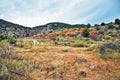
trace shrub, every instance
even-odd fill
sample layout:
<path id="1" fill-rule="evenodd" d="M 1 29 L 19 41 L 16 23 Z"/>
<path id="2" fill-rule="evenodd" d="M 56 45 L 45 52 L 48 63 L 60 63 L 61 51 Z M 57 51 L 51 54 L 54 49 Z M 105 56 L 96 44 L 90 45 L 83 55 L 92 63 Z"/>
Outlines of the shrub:
<path id="1" fill-rule="evenodd" d="M 105 39 L 112 39 L 112 37 L 108 35 L 107 36 L 106 34 Z"/>
<path id="2" fill-rule="evenodd" d="M 115 19 L 115 24 L 120 24 L 120 19 L 116 18 L 118 19 Z"/>
<path id="3" fill-rule="evenodd" d="M 104 30 L 99 30 L 98 32 L 101 34 L 105 33 L 104 32 Z"/>
<path id="4" fill-rule="evenodd" d="M 79 43 L 74 43 L 70 45 L 73 47 L 83 47 L 87 46 L 83 43 L 77 42 Z"/>
<path id="5" fill-rule="evenodd" d="M 0 35 L 0 42 L 3 40 L 7 39 L 7 36 L 5 35 Z"/>
<path id="6" fill-rule="evenodd" d="M 101 26 L 104 26 L 106 24 L 103 22 L 102 21 Z"/>
<path id="7" fill-rule="evenodd" d="M 92 51 L 96 49 L 96 46 L 92 46 L 88 48 L 87 51 Z"/>
<path id="8" fill-rule="evenodd" d="M 70 46 L 70 43 L 68 42 L 64 42 L 63 45 L 66 46 Z"/>
<path id="9" fill-rule="evenodd" d="M 94 40 L 98 40 L 98 35 L 94 33 L 90 33 L 89 37 Z"/>
<path id="10" fill-rule="evenodd" d="M 88 29 L 86 29 L 82 31 L 82 36 L 85 37 L 89 37 L 89 33 Z"/>
<path id="11" fill-rule="evenodd" d="M 111 50 L 117 50 L 118 48 L 116 44 L 112 43 L 106 43 L 102 45 L 99 47 L 100 54 L 101 53 L 102 54 L 110 51 Z"/>
<path id="12" fill-rule="evenodd" d="M 58 45 L 58 42 L 56 41 L 53 42 L 55 43 L 53 44 Z"/>
<path id="13" fill-rule="evenodd" d="M 16 42 L 16 37 L 14 36 L 9 36 L 8 35 L 7 40 L 10 44 L 15 44 Z"/>
<path id="14" fill-rule="evenodd" d="M 94 41 L 90 40 L 86 42 L 88 43 L 86 44 L 94 44 Z"/>
<path id="15" fill-rule="evenodd" d="M 96 30 L 100 30 L 100 27 L 98 26 L 96 26 Z"/>
<path id="16" fill-rule="evenodd" d="M 69 34 L 70 37 L 74 37 L 78 34 L 74 33 Z"/>

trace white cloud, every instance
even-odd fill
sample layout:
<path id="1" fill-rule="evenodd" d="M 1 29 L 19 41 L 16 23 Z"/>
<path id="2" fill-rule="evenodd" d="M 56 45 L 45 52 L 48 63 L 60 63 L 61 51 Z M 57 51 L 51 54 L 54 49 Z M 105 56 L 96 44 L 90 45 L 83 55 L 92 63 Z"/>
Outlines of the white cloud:
<path id="1" fill-rule="evenodd" d="M 109 0 L 97 0 L 99 1 L 93 0 L 61 0 L 10 0 L 12 1 L 6 0 L 1 0 L 0 3 L 0 9 L 2 9 L 2 14 L 1 12 L 0 17 L 9 21 L 23 25 L 27 26 L 31 26 L 31 27 L 44 24 L 51 22 L 59 22 L 76 23 L 87 23 L 89 20 L 90 19 L 99 15 L 99 12 L 103 10 L 104 9 L 98 8 L 104 3 L 108 1 Z M 105 8 L 108 10 L 109 8 L 110 7 Z M 94 10 L 95 8 L 96 10 L 96 11 Z M 107 12 L 102 12 L 105 13 Z M 97 10 L 98 9 L 100 10 Z"/>

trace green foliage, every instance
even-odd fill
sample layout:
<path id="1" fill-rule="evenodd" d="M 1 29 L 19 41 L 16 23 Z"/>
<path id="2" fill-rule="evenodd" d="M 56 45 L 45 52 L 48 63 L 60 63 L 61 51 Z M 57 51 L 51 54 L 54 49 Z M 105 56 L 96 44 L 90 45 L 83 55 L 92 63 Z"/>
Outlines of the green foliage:
<path id="1" fill-rule="evenodd" d="M 82 35 L 84 37 L 89 37 L 89 33 L 88 29 L 84 29 L 86 30 L 83 30 Z"/>
<path id="2" fill-rule="evenodd" d="M 58 42 L 56 41 L 53 42 L 55 43 L 53 44 L 58 45 Z"/>
<path id="3" fill-rule="evenodd" d="M 91 26 L 92 25 L 88 23 L 86 26 L 88 27 L 86 28 L 90 28 Z"/>
<path id="4" fill-rule="evenodd" d="M 100 30 L 100 27 L 98 26 L 96 26 L 96 30 Z"/>
<path id="5" fill-rule="evenodd" d="M 9 36 L 11 35 L 1 35 L 0 38 L 0 43 L 2 40 L 6 40 L 11 44 L 15 44 L 16 42 L 16 36 L 14 35 Z"/>
<path id="6" fill-rule="evenodd" d="M 112 24 L 108 24 L 109 28 L 110 29 L 114 29 L 115 28 Z"/>
<path id="7" fill-rule="evenodd" d="M 16 42 L 16 38 L 13 34 L 13 36 L 9 36 L 7 37 L 7 41 L 11 44 L 15 44 Z"/>
<path id="8" fill-rule="evenodd" d="M 49 24 L 50 28 L 50 29 L 55 30 L 68 28 L 80 28 L 85 27 L 87 26 L 83 24 L 73 25 L 67 24 L 65 23 L 56 22 L 52 23 L 49 23 L 43 26 L 37 26 L 32 29 L 38 29 L 42 27 L 43 28 L 48 26 Z M 90 24 L 87 25 L 90 26 Z"/>
<path id="9" fill-rule="evenodd" d="M 101 26 L 104 26 L 106 24 L 103 22 L 102 21 Z"/>
<path id="10" fill-rule="evenodd" d="M 92 46 L 88 48 L 87 51 L 92 51 L 96 49 L 96 46 Z"/>
<path id="11" fill-rule="evenodd" d="M 120 24 L 120 19 L 116 18 L 118 19 L 115 19 L 115 24 Z"/>
<path id="12" fill-rule="evenodd" d="M 77 42 L 70 45 L 73 47 L 85 47 L 86 45 L 84 43 L 80 42 Z"/>
<path id="13" fill-rule="evenodd" d="M 0 42 L 3 40 L 7 39 L 7 36 L 5 35 L 0 35 Z"/>
<path id="14" fill-rule="evenodd" d="M 0 26 L 6 28 L 7 27 L 11 28 L 15 28 L 15 30 L 19 28 L 26 29 L 31 29 L 27 27 L 26 27 L 16 24 L 6 21 L 2 19 L 0 19 Z"/>
<path id="15" fill-rule="evenodd" d="M 96 24 L 93 26 L 97 27 L 100 25 Z"/>

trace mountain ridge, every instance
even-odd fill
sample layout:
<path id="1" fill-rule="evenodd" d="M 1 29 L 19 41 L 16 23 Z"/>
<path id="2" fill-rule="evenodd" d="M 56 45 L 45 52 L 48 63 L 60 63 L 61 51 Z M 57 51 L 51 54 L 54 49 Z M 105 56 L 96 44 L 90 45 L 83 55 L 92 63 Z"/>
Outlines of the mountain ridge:
<path id="1" fill-rule="evenodd" d="M 43 34 L 53 32 L 59 30 L 61 30 L 67 28 L 82 28 L 89 27 L 92 25 L 88 24 L 71 24 L 60 22 L 54 22 L 48 23 L 44 25 L 40 25 L 32 27 L 31 28 L 27 26 L 24 26 L 10 22 L 3 19 L 0 19 L 0 35 L 16 35 L 18 37 L 28 37 L 39 34 Z M 97 27 L 98 26 L 108 25 L 106 26 L 117 26 L 115 25 L 116 23 L 119 27 L 120 23 L 120 19 L 118 18 L 114 20 L 116 21 L 115 22 L 107 23 L 102 23 L 98 25 L 99 24 L 94 25 Z"/>

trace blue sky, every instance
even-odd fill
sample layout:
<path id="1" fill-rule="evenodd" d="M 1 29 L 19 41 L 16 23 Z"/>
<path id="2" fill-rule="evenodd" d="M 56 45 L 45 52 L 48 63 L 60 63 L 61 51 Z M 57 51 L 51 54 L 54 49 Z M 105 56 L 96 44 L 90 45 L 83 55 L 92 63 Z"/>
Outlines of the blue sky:
<path id="1" fill-rule="evenodd" d="M 104 22 L 108 22 L 112 21 L 117 18 L 120 18 L 120 0 L 0 0 L 0 18 L 13 22 L 19 24 L 26 26 L 30 26 L 31 27 L 39 25 L 42 25 L 51 22 L 61 22 L 73 24 L 85 24 L 90 23 L 92 24 Z"/>

